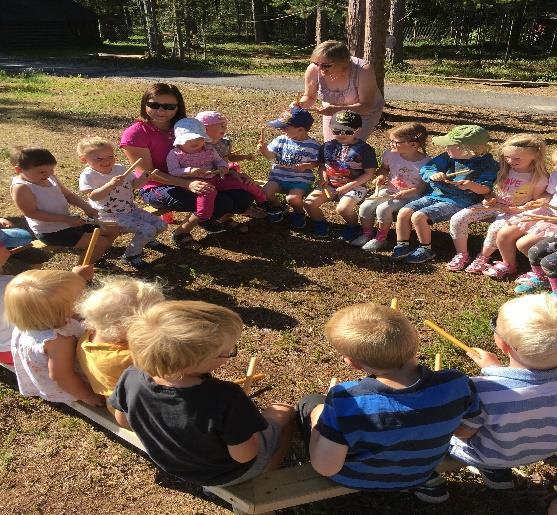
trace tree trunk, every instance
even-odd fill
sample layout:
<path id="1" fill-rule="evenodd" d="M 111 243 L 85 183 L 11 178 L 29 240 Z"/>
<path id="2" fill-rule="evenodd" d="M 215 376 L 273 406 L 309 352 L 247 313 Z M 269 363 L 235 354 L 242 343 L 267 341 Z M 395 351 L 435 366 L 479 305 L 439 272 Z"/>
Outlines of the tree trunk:
<path id="1" fill-rule="evenodd" d="M 236 29 L 238 38 L 241 34 L 242 28 L 241 11 L 240 4 L 240 0 L 234 0 L 235 5 L 236 17 Z"/>
<path id="2" fill-rule="evenodd" d="M 268 39 L 267 29 L 263 17 L 264 9 L 262 0 L 251 0 L 253 22 L 254 26 L 254 39 L 255 43 L 262 43 Z"/>
<path id="3" fill-rule="evenodd" d="M 405 0 L 391 0 L 391 4 L 389 22 L 389 33 L 391 37 L 391 45 L 388 45 L 386 56 L 388 60 L 394 64 L 403 64 L 403 51 L 405 6 Z"/>
<path id="4" fill-rule="evenodd" d="M 365 25 L 364 59 L 372 64 L 375 72 L 378 86 L 382 95 L 384 92 L 385 60 L 385 47 L 387 31 L 387 27 L 390 4 L 389 0 L 367 0 L 366 10 Z"/>
<path id="5" fill-rule="evenodd" d="M 347 39 L 347 43 L 350 50 L 351 54 L 357 57 L 363 57 L 364 49 L 364 30 L 366 14 L 366 4 L 365 0 L 349 0 L 348 5 L 346 27 Z"/>
<path id="6" fill-rule="evenodd" d="M 304 29 L 304 45 L 309 45 L 313 44 L 316 40 L 316 30 L 317 20 L 316 11 L 314 10 L 305 18 Z"/>
<path id="7" fill-rule="evenodd" d="M 161 36 L 158 28 L 154 0 L 141 0 L 143 10 L 145 18 L 146 35 L 149 57 L 161 58 L 164 52 Z"/>
<path id="8" fill-rule="evenodd" d="M 526 13 L 528 5 L 528 0 L 523 0 L 523 2 L 517 6 L 515 14 L 513 18 L 513 22 L 509 38 L 509 47 L 510 51 L 517 49 L 520 42 L 520 38 L 521 34 L 525 21 L 526 17 Z"/>
<path id="9" fill-rule="evenodd" d="M 321 9 L 320 3 L 318 3 L 316 8 L 315 25 L 315 40 L 316 44 L 319 44 L 326 39 L 328 31 L 328 18 L 326 12 Z"/>
<path id="10" fill-rule="evenodd" d="M 174 43 L 175 49 L 173 49 L 173 57 L 174 55 L 174 50 L 176 50 L 176 55 L 179 59 L 183 59 L 185 55 L 184 50 L 184 40 L 183 36 L 182 27 L 184 20 L 183 16 L 184 10 L 183 0 L 172 0 L 173 4 L 174 20 L 175 31 L 174 38 Z"/>

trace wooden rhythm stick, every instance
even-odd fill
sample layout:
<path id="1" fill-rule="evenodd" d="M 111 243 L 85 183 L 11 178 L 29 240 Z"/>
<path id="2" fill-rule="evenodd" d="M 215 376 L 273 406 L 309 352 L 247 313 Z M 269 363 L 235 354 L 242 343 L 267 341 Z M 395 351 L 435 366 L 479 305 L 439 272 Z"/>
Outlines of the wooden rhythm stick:
<path id="1" fill-rule="evenodd" d="M 375 200 L 389 200 L 394 198 L 394 195 L 387 195 L 377 196 L 373 195 L 373 196 L 368 197 L 368 199 Z"/>
<path id="2" fill-rule="evenodd" d="M 435 359 L 434 370 L 437 371 L 441 370 L 442 364 L 442 357 L 441 353 L 436 353 L 435 355 Z"/>
<path id="3" fill-rule="evenodd" d="M 253 383 L 257 365 L 258 363 L 258 357 L 252 357 L 249 363 L 246 375 L 243 385 L 243 390 L 247 393 L 251 387 L 252 383 Z"/>
<path id="4" fill-rule="evenodd" d="M 334 378 L 331 378 L 328 389 L 328 391 L 338 383 L 338 379 L 336 377 L 332 377 Z"/>
<path id="5" fill-rule="evenodd" d="M 260 134 L 259 143 L 263 145 L 264 143 L 265 135 L 264 130 L 265 132 L 265 127 L 261 127 L 260 132 Z"/>
<path id="6" fill-rule="evenodd" d="M 257 373 L 252 376 L 252 382 L 258 381 L 263 379 L 267 376 L 266 375 L 265 373 Z M 232 381 L 237 384 L 242 385 L 246 382 L 246 377 Z"/>
<path id="7" fill-rule="evenodd" d="M 470 347 L 459 340 L 453 336 L 431 321 L 429 320 L 424 320 L 424 324 L 428 327 L 432 329 L 451 343 L 456 346 L 460 348 L 466 352 L 475 354 L 479 357 L 478 353 Z"/>
<path id="8" fill-rule="evenodd" d="M 398 309 L 398 300 L 395 296 L 395 298 L 392 298 L 391 303 L 390 305 L 391 309 Z"/>
<path id="9" fill-rule="evenodd" d="M 91 261 L 92 257 L 96 244 L 101 232 L 101 228 L 95 228 L 93 232 L 87 249 L 82 262 L 82 265 L 89 265 Z"/>
<path id="10" fill-rule="evenodd" d="M 557 216 L 531 214 L 526 216 L 523 220 L 524 221 L 544 221 L 548 222 L 555 223 L 557 224 Z"/>
<path id="11" fill-rule="evenodd" d="M 497 211 L 501 211 L 508 207 L 500 204 L 496 204 L 496 205 L 489 207 L 486 206 L 476 207 L 467 208 L 474 211 L 491 211 L 489 210 Z"/>
<path id="12" fill-rule="evenodd" d="M 376 183 L 373 196 L 371 196 L 376 198 L 380 195 L 378 195 L 380 187 L 380 186 L 378 182 L 376 182 Z"/>
<path id="13" fill-rule="evenodd" d="M 471 170 L 469 169 L 465 169 L 460 171 L 447 174 L 445 174 L 445 177 L 455 177 L 461 175 L 465 175 L 471 172 Z"/>
<path id="14" fill-rule="evenodd" d="M 333 198 L 331 194 L 331 193 L 325 185 L 322 190 L 323 192 L 327 198 L 327 199 L 331 200 Z"/>
<path id="15" fill-rule="evenodd" d="M 12 255 L 13 255 L 28 249 L 33 248 L 33 244 L 31 243 L 29 243 L 24 245 L 9 249 L 8 250 L 9 254 Z"/>
<path id="16" fill-rule="evenodd" d="M 124 177 L 126 177 L 133 172 L 135 168 L 142 160 L 142 158 L 138 158 L 135 162 L 131 164 L 127 170 L 121 175 Z"/>

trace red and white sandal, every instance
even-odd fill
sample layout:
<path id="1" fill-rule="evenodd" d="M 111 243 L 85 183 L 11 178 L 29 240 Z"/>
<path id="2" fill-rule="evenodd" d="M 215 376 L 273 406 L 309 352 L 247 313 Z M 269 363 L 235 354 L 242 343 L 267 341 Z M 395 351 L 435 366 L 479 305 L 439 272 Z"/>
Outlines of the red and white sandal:
<path id="1" fill-rule="evenodd" d="M 512 267 L 506 263 L 501 261 L 497 261 L 485 270 L 484 269 L 483 274 L 493 278 L 501 278 L 516 273 L 516 267 Z"/>

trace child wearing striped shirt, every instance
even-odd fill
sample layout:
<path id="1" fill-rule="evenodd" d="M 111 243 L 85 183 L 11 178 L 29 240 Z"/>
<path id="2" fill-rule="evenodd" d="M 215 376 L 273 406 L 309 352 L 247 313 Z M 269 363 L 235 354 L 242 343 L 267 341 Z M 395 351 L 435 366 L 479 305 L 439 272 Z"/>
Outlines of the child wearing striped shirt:
<path id="1" fill-rule="evenodd" d="M 298 404 L 302 433 L 309 442 L 311 464 L 317 472 L 346 487 L 363 490 L 411 490 L 421 501 L 437 503 L 448 500 L 447 483 L 434 471 L 448 450 L 453 433 L 460 428 L 462 419 L 479 415 L 479 401 L 474 388 L 468 377 L 456 370 L 432 371 L 417 361 L 418 341 L 417 331 L 400 311 L 371 303 L 350 306 L 335 313 L 325 327 L 326 337 L 342 356 L 347 365 L 366 374 L 362 379 L 337 384 L 330 389 L 326 397 L 314 394 L 304 397 Z"/>
<path id="2" fill-rule="evenodd" d="M 511 468 L 532 463 L 546 458 L 557 452 L 557 361 L 557 298 L 546 293 L 515 298 L 502 305 L 492 324 L 496 346 L 509 357 L 509 366 L 503 366 L 495 354 L 479 349 L 475 349 L 479 356 L 468 354 L 482 369 L 479 377 L 472 378 L 481 401 L 481 412 L 478 416 L 464 420 L 463 425 L 468 431 L 460 431 L 459 438 L 453 437 L 450 449 L 450 456 L 468 466 L 475 466 L 480 472 L 487 487 L 498 489 L 510 489 L 514 487 Z"/>

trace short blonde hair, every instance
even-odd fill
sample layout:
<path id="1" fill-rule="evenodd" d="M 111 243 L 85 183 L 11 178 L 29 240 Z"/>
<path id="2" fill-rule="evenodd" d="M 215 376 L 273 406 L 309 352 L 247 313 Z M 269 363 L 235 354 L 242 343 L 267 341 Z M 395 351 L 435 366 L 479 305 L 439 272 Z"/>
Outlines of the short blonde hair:
<path id="1" fill-rule="evenodd" d="M 119 342 L 124 338 L 132 317 L 141 313 L 154 304 L 164 300 L 161 284 L 151 283 L 123 276 L 113 276 L 102 279 L 100 288 L 88 291 L 76 306 L 76 311 L 82 317 L 87 328 L 95 331 L 98 336 L 109 342 Z"/>
<path id="2" fill-rule="evenodd" d="M 418 335 L 416 330 L 401 312 L 375 303 L 365 303 L 347 307 L 336 312 L 325 325 L 325 334 L 328 340 L 339 353 L 368 366 L 379 370 L 398 369 L 416 355 L 418 348 Z"/>
<path id="3" fill-rule="evenodd" d="M 91 152 L 103 148 L 108 148 L 106 147 L 114 148 L 112 143 L 108 140 L 104 138 L 97 136 L 87 136 L 78 142 L 76 149 L 77 153 L 79 157 L 84 157 Z"/>
<path id="4" fill-rule="evenodd" d="M 316 46 L 311 55 L 311 60 L 315 60 L 319 57 L 323 57 L 334 62 L 346 62 L 350 61 L 350 50 L 344 42 L 335 40 L 328 40 L 322 42 Z"/>
<path id="5" fill-rule="evenodd" d="M 482 156 L 490 152 L 490 145 L 486 143 L 487 144 L 479 144 L 473 145 L 461 144 L 457 145 L 463 150 L 470 154 L 474 157 Z"/>
<path id="6" fill-rule="evenodd" d="M 128 345 L 131 352 L 134 365 L 148 374 L 169 379 L 179 377 L 188 369 L 193 369 L 206 359 L 217 356 L 240 338 L 243 325 L 239 315 L 226 308 L 200 301 L 164 301 L 156 304 L 135 318 L 130 325 L 128 332 Z"/>
<path id="7" fill-rule="evenodd" d="M 548 369 L 557 367 L 557 298 L 545 293 L 532 295 L 527 295 L 511 299 L 500 307 L 497 320 L 496 334 L 515 350 L 519 357 L 523 359 L 523 365 L 536 369 Z"/>
<path id="8" fill-rule="evenodd" d="M 29 270 L 18 275 L 8 283 L 5 291 L 4 302 L 5 318 L 13 325 L 22 331 L 54 329 L 64 326 L 73 313 L 75 303 L 85 287 L 85 281 L 79 276 L 71 272 L 58 270 Z"/>

